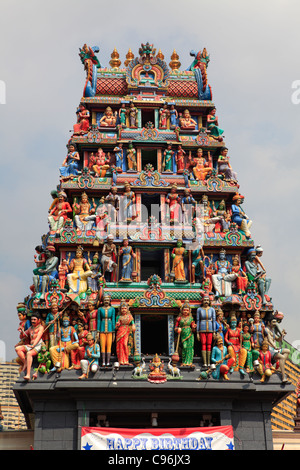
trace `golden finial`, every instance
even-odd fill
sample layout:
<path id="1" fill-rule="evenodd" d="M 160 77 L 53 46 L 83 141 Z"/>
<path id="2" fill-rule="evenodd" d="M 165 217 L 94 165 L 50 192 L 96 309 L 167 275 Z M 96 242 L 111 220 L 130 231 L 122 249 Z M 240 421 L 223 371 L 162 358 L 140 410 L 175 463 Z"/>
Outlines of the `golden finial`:
<path id="1" fill-rule="evenodd" d="M 160 48 L 157 55 L 158 59 L 159 58 L 162 60 L 164 60 L 164 56 Z"/>
<path id="2" fill-rule="evenodd" d="M 176 51 L 175 48 L 174 50 L 171 57 L 171 62 L 169 64 L 170 68 L 174 71 L 176 71 L 180 68 L 181 64 L 179 60 L 179 56 Z"/>
<path id="3" fill-rule="evenodd" d="M 126 54 L 126 59 L 124 63 L 125 66 L 127 67 L 130 62 L 130 61 L 134 59 L 134 55 L 131 50 L 132 49 L 129 49 L 127 55 Z"/>
<path id="4" fill-rule="evenodd" d="M 111 55 L 110 65 L 112 69 L 118 69 L 120 67 L 121 63 L 121 61 L 119 59 L 119 54 L 116 49 L 115 47 Z"/>

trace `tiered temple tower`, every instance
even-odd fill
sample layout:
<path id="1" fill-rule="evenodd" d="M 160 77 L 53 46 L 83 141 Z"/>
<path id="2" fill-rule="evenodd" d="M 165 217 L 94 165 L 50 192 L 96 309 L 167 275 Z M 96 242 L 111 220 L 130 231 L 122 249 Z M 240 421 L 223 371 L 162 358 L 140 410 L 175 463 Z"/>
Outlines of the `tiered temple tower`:
<path id="1" fill-rule="evenodd" d="M 292 391 L 285 378 L 284 365 L 288 352 L 273 354 L 272 364 L 268 364 L 267 354 L 283 336 L 279 324 L 282 318 L 274 308 L 270 294 L 271 280 L 262 263 L 262 249 L 254 243 L 251 234 L 252 215 L 247 216 L 242 208 L 244 197 L 241 193 L 236 171 L 231 165 L 221 120 L 217 116 L 207 75 L 209 56 L 206 50 L 191 52 L 192 62 L 188 70 L 181 71 L 179 57 L 175 49 L 168 65 L 162 53 L 148 43 L 141 45 L 136 56 L 129 50 L 123 66 L 115 48 L 108 68 L 103 68 L 97 57 L 98 49 L 83 45 L 79 55 L 86 72 L 86 79 L 66 157 L 62 162 L 48 217 L 49 229 L 37 250 L 32 292 L 17 309 L 29 317 L 38 312 L 45 328 L 43 339 L 49 353 L 48 375 L 38 372 L 35 381 L 26 373 L 24 386 L 22 373 L 15 392 L 26 416 L 42 417 L 35 448 L 44 448 L 51 407 L 61 417 L 72 416 L 73 426 L 59 425 L 70 430 L 65 445 L 75 449 L 80 439 L 74 429 L 84 425 L 93 425 L 100 414 L 114 427 L 148 427 L 154 411 L 166 427 L 195 426 L 206 415 L 211 416 L 215 425 L 231 424 L 238 431 L 242 448 L 271 448 L 270 417 L 271 406 Z M 97 371 L 82 369 L 84 350 L 83 336 L 88 332 L 101 354 Z M 63 335 L 70 325 L 73 329 L 69 339 L 74 346 L 62 352 Z M 248 422 L 254 421 L 257 433 L 249 436 Z M 140 375 L 136 375 L 143 362 L 145 366 Z M 46 444 L 55 448 L 54 442 L 48 439 Z"/>

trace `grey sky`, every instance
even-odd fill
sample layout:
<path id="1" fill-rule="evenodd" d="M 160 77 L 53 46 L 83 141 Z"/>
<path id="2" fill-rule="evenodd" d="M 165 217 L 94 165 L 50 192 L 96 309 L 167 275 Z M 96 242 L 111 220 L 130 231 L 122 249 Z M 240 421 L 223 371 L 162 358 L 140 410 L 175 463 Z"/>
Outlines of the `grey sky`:
<path id="1" fill-rule="evenodd" d="M 211 59 L 208 69 L 208 80 L 211 85 L 220 125 L 224 129 L 232 165 L 239 178 L 241 193 L 245 195 L 244 208 L 253 221 L 252 234 L 255 242 L 264 248 L 263 261 L 272 280 L 270 294 L 277 309 L 285 314 L 284 324 L 289 342 L 300 340 L 297 306 L 298 302 L 300 255 L 298 249 L 299 218 L 298 213 L 300 160 L 299 143 L 300 105 L 292 103 L 292 83 L 300 78 L 299 54 L 300 34 L 298 25 L 300 10 L 299 2 L 272 0 L 244 2 L 227 0 L 216 2 L 197 0 L 154 0 L 149 3 L 135 0 L 106 2 L 91 0 L 83 2 L 66 0 L 46 2 L 2 0 L 0 20 L 0 79 L 6 83 L 6 104 L 0 104 L 1 212 L 1 260 L 0 281 L 1 317 L 0 339 L 6 343 L 6 359 L 15 357 L 13 346 L 16 342 L 18 322 L 15 306 L 28 294 L 32 279 L 34 247 L 39 244 L 41 235 L 47 232 L 47 211 L 51 202 L 50 191 L 56 187 L 59 179 L 58 169 L 65 157 L 67 141 L 76 118 L 75 112 L 83 91 L 85 75 L 78 53 L 83 44 L 100 46 L 99 61 L 109 68 L 110 55 L 116 46 L 123 63 L 129 47 L 137 55 L 140 44 L 148 41 L 163 53 L 168 64 L 174 48 L 179 55 L 183 70 L 191 64 L 190 50 L 206 47 Z"/>

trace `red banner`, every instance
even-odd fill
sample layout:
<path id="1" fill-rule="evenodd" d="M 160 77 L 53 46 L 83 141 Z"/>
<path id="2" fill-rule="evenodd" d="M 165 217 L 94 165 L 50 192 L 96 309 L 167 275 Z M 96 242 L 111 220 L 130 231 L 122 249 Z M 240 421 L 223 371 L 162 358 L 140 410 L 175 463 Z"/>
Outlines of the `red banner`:
<path id="1" fill-rule="evenodd" d="M 234 450 L 234 438 L 232 426 L 219 426 L 215 427 L 179 428 L 163 428 L 135 429 L 90 427 L 83 427 L 81 437 L 81 450 L 97 450 L 118 451 L 131 450 L 129 451 L 147 450 L 181 451 L 202 450 Z"/>

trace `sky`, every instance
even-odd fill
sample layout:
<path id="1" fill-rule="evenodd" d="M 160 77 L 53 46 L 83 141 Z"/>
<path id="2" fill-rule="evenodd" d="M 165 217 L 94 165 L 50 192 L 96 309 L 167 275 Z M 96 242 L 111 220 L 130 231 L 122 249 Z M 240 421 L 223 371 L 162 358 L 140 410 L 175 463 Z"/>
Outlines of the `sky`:
<path id="1" fill-rule="evenodd" d="M 42 2 L 38 0 L 2 0 L 0 16 L 0 189 L 1 193 L 0 270 L 0 359 L 11 360 L 15 357 L 14 346 L 18 339 L 16 305 L 28 295 L 34 267 L 34 249 L 41 241 L 41 236 L 48 231 L 47 214 L 51 199 L 50 193 L 59 182 L 59 169 L 66 155 L 66 145 L 76 118 L 76 110 L 82 95 L 86 75 L 77 53 L 84 43 L 101 48 L 98 57 L 102 65 L 109 67 L 110 54 L 116 47 L 123 63 L 129 47 L 136 57 L 141 43 L 149 42 L 162 51 L 168 64 L 174 48 L 179 55 L 182 70 L 186 70 L 193 60 L 189 51 L 206 49 L 211 56 L 207 72 L 220 125 L 225 131 L 225 139 L 233 168 L 238 174 L 241 193 L 245 196 L 244 209 L 253 222 L 251 230 L 253 240 L 264 248 L 263 262 L 272 281 L 270 292 L 275 308 L 284 314 L 283 325 L 287 332 L 286 340 L 300 348 L 300 327 L 298 305 L 300 252 L 298 242 L 300 220 L 297 205 L 299 200 L 300 154 L 299 136 L 300 118 L 300 69 L 299 57 L 300 33 L 299 27 L 300 5 L 296 0 L 272 0 L 256 1 L 224 0 L 216 2 L 197 0 L 153 0 L 149 3 L 138 0 L 119 1 L 73 0 Z"/>

